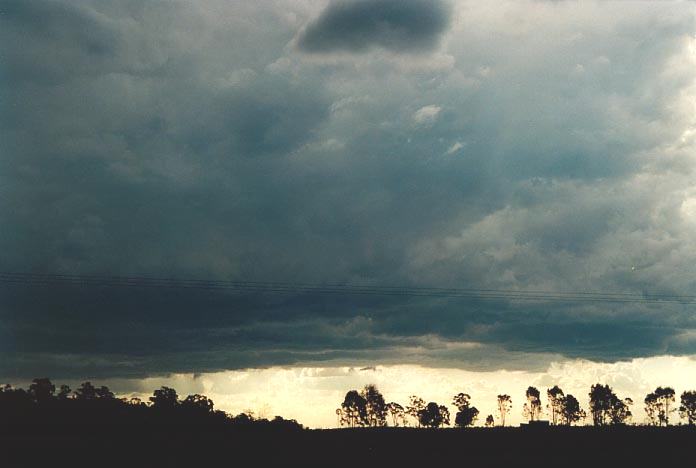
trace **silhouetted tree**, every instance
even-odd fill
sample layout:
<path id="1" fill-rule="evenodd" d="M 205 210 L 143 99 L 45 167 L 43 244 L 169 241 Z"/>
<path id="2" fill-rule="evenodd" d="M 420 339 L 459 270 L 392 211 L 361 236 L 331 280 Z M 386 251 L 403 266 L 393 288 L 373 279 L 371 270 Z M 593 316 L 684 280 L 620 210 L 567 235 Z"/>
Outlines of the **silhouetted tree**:
<path id="1" fill-rule="evenodd" d="M 645 406 L 645 410 L 651 423 L 655 425 L 669 425 L 669 416 L 674 410 L 673 405 L 675 401 L 675 390 L 669 387 L 657 387 L 655 391 L 647 395 L 644 400 Z"/>
<path id="2" fill-rule="evenodd" d="M 549 413 L 550 419 L 551 424 L 556 425 L 560 422 L 563 405 L 564 393 L 556 384 L 555 386 L 547 390 L 547 396 L 548 400 L 547 407 Z"/>
<path id="3" fill-rule="evenodd" d="M 344 425 L 345 420 L 344 417 L 344 413 L 342 408 L 337 408 L 335 411 L 335 412 L 337 416 L 337 422 L 338 426 L 340 426 Z"/>
<path id="4" fill-rule="evenodd" d="M 394 427 L 398 427 L 401 425 L 406 426 L 406 415 L 405 410 L 402 405 L 395 402 L 391 402 L 386 405 L 388 412 L 392 419 L 392 424 Z"/>
<path id="5" fill-rule="evenodd" d="M 207 397 L 203 395 L 198 394 L 194 394 L 186 397 L 181 403 L 182 410 L 183 409 L 191 414 L 198 415 L 203 415 L 208 414 L 213 412 L 214 408 L 214 404 L 212 400 Z"/>
<path id="6" fill-rule="evenodd" d="M 256 427 L 265 427 L 286 430 L 301 428 L 298 422 L 277 417 L 271 421 L 264 419 L 256 419 L 251 415 L 242 415 L 232 418 L 222 411 L 215 411 L 212 400 L 203 395 L 190 395 L 179 404 L 176 390 L 166 387 L 156 390 L 150 399 L 153 403 L 150 407 L 136 398 L 116 398 L 113 392 L 106 386 L 95 387 L 91 382 L 83 382 L 74 393 L 74 397 L 70 399 L 70 388 L 66 385 L 61 385 L 59 393 L 55 396 L 55 386 L 46 378 L 33 380 L 26 391 L 6 385 L 0 387 L 0 415 L 3 425 L 0 429 L 11 428 L 26 431 L 41 427 L 41 432 L 54 427 L 57 431 L 67 427 L 72 432 L 93 431 L 106 431 L 127 426 L 127 432 L 142 428 L 147 432 L 155 425 L 158 431 L 184 427 L 194 423 L 200 428 L 209 427 L 236 426 L 246 424 Z"/>
<path id="7" fill-rule="evenodd" d="M 497 405 L 499 417 L 501 422 L 501 426 L 505 426 L 506 415 L 510 412 L 512 405 L 512 401 L 510 396 L 506 394 L 502 394 L 497 396 Z"/>
<path id="8" fill-rule="evenodd" d="M 486 418 L 485 423 L 485 427 L 494 427 L 495 424 L 493 415 L 489 414 Z"/>
<path id="9" fill-rule="evenodd" d="M 420 419 L 419 415 L 421 411 L 425 409 L 425 402 L 422 398 L 412 395 L 409 399 L 409 404 L 406 408 L 406 413 L 414 418 L 418 427 L 421 427 Z"/>
<path id="10" fill-rule="evenodd" d="M 48 402 L 53 399 L 56 388 L 54 384 L 47 378 L 38 378 L 33 380 L 29 387 L 29 394 L 35 402 L 40 404 Z"/>
<path id="11" fill-rule="evenodd" d="M 560 404 L 559 421 L 563 424 L 569 426 L 585 418 L 586 414 L 584 410 L 581 409 L 578 400 L 573 395 L 569 394 L 562 397 Z"/>
<path id="12" fill-rule="evenodd" d="M 687 419 L 689 425 L 694 425 L 696 422 L 696 391 L 684 391 L 681 395 L 680 400 L 681 404 L 679 409 L 680 417 Z"/>
<path id="13" fill-rule="evenodd" d="M 8 425 L 8 421 L 15 417 L 22 418 L 29 412 L 34 403 L 32 396 L 26 390 L 19 388 L 15 388 L 8 384 L 0 388 L 0 416 L 2 416 L 2 424 L 6 426 Z"/>
<path id="14" fill-rule="evenodd" d="M 661 423 L 658 414 L 659 410 L 658 409 L 657 397 L 654 393 L 650 393 L 644 398 L 645 409 L 648 419 L 649 425 L 661 425 Z"/>
<path id="15" fill-rule="evenodd" d="M 237 426 L 252 426 L 255 421 L 254 415 L 249 412 L 242 412 L 237 415 L 232 417 L 231 420 L 232 423 Z"/>
<path id="16" fill-rule="evenodd" d="M 430 402 L 423 409 L 419 411 L 418 415 L 419 421 L 422 426 L 433 428 L 438 428 L 443 425 L 449 425 L 450 421 L 449 422 L 450 417 L 449 410 L 443 405 L 439 405 L 434 402 Z"/>
<path id="17" fill-rule="evenodd" d="M 275 416 L 270 422 L 270 426 L 278 429 L 282 429 L 286 431 L 289 430 L 293 430 L 302 429 L 302 425 L 299 424 L 296 420 L 292 419 L 285 419 L 279 416 Z"/>
<path id="18" fill-rule="evenodd" d="M 468 407 L 461 409 L 456 413 L 455 420 L 455 425 L 458 427 L 468 427 L 474 425 L 478 417 L 479 412 L 477 408 L 473 407 Z"/>
<path id="19" fill-rule="evenodd" d="M 534 421 L 538 420 L 541 414 L 542 406 L 541 407 L 540 393 L 538 389 L 534 387 L 530 386 L 525 393 L 527 400 L 523 407 L 523 413 L 524 417 L 530 421 Z"/>
<path id="20" fill-rule="evenodd" d="M 459 393 L 453 397 L 453 404 L 458 410 L 455 416 L 455 425 L 458 427 L 468 427 L 474 424 L 477 418 L 479 413 L 478 409 L 472 406 L 470 402 L 470 395 L 463 393 Z"/>
<path id="21" fill-rule="evenodd" d="M 175 389 L 163 386 L 161 388 L 154 391 L 152 396 L 149 399 L 152 404 L 152 407 L 158 410 L 162 410 L 166 411 L 171 410 L 178 406 L 179 402 L 177 393 Z"/>
<path id="22" fill-rule="evenodd" d="M 349 390 L 346 394 L 341 407 L 343 414 L 343 423 L 351 427 L 364 426 L 368 424 L 367 406 L 367 402 L 363 396 L 356 390 Z"/>
<path id="23" fill-rule="evenodd" d="M 365 399 L 366 404 L 367 422 L 369 426 L 375 427 L 386 426 L 386 421 L 387 407 L 383 396 L 379 391 L 376 386 L 371 384 L 372 385 L 366 385 L 360 395 Z"/>
<path id="24" fill-rule="evenodd" d="M 610 387 L 607 385 L 598 384 L 591 385 L 591 389 L 589 394 L 590 400 L 590 409 L 594 426 L 600 426 L 608 424 L 608 416 L 611 404 L 611 399 L 614 394 Z"/>
<path id="25" fill-rule="evenodd" d="M 453 397 L 453 402 L 452 404 L 459 409 L 460 408 L 469 407 L 470 405 L 470 399 L 471 399 L 470 395 L 463 393 L 459 393 Z"/>
<path id="26" fill-rule="evenodd" d="M 607 385 L 598 384 L 592 385 L 589 395 L 590 397 L 590 410 L 594 425 L 599 426 L 610 424 L 625 424 L 632 415 L 630 407 L 634 402 L 629 398 L 622 400 L 618 398 L 611 388 Z"/>
<path id="27" fill-rule="evenodd" d="M 147 406 L 140 398 L 136 397 L 132 397 L 130 398 L 124 399 L 124 400 L 129 406 L 138 407 L 147 407 Z"/>
<path id="28" fill-rule="evenodd" d="M 440 405 L 438 409 L 439 409 L 440 417 L 442 421 L 442 425 L 449 426 L 450 424 L 450 413 L 448 409 L 445 405 Z"/>
<path id="29" fill-rule="evenodd" d="M 82 383 L 79 388 L 75 392 L 75 399 L 80 401 L 93 400 L 97 399 L 97 392 L 96 388 L 92 385 L 90 381 L 85 381 L 87 382 Z"/>
<path id="30" fill-rule="evenodd" d="M 71 388 L 67 385 L 64 384 L 60 386 L 57 397 L 61 402 L 70 398 L 71 390 Z"/>
<path id="31" fill-rule="evenodd" d="M 629 398 L 626 398 L 622 400 L 617 397 L 613 398 L 609 414 L 610 418 L 610 423 L 614 425 L 626 424 L 633 414 L 630 410 L 630 406 L 633 405 L 633 400 Z"/>
<path id="32" fill-rule="evenodd" d="M 96 398 L 99 399 L 107 400 L 114 399 L 115 397 L 114 393 L 110 391 L 109 387 L 103 386 L 99 387 L 95 389 Z"/>

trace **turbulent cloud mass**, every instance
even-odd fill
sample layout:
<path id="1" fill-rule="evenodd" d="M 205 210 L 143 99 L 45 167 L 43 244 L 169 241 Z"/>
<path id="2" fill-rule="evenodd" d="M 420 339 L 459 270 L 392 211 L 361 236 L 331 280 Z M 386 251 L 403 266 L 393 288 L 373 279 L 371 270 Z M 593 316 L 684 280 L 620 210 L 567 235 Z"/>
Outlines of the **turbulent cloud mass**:
<path id="1" fill-rule="evenodd" d="M 315 21 L 311 23 L 299 38 L 299 46 L 309 52 L 327 52 L 343 50 L 357 52 L 376 47 L 397 51 L 414 51 L 433 48 L 448 25 L 449 13 L 447 6 L 439 0 L 339 0 L 330 4 Z"/>
<path id="2" fill-rule="evenodd" d="M 0 4 L 0 271 L 67 274 L 520 290 L 693 294 L 696 287 L 696 27 L 696 6 L 689 2 L 564 2 L 298 1 L 294 0 L 166 2 L 9 0 Z M 696 315 L 692 304 L 505 301 L 369 295 L 257 294 L 197 289 L 32 286 L 4 283 L 0 287 L 0 380 L 50 375 L 55 378 L 115 378 L 293 365 L 365 367 L 392 364 L 488 371 L 502 369 L 538 372 L 571 357 L 602 361 L 696 353 Z"/>

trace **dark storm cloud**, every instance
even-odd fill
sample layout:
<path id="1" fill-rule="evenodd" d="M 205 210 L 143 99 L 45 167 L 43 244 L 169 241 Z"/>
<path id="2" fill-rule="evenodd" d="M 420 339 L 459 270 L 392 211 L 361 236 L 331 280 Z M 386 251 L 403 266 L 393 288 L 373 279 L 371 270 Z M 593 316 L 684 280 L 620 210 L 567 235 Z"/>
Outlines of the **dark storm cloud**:
<path id="1" fill-rule="evenodd" d="M 340 0 L 332 2 L 320 15 L 301 35 L 298 42 L 301 49 L 310 52 L 350 51 L 361 52 L 376 46 L 395 51 L 415 51 L 431 49 L 437 45 L 449 22 L 449 8 L 439 0 Z"/>
<path id="2" fill-rule="evenodd" d="M 173 372 L 188 373 L 271 366 L 320 363 L 347 364 L 373 361 L 458 367 L 486 370 L 503 365 L 508 369 L 542 369 L 557 355 L 611 361 L 668 353 L 688 353 L 691 347 L 675 339 L 683 329 L 696 326 L 695 318 L 686 315 L 671 323 L 656 323 L 650 314 L 620 313 L 618 317 L 599 321 L 578 319 L 578 307 L 552 305 L 510 305 L 503 302 L 358 297 L 346 295 L 266 295 L 160 289 L 78 287 L 44 288 L 39 295 L 34 288 L 3 287 L 4 306 L 1 351 L 5 357 L 0 366 L 0 375 L 28 378 L 41 374 L 73 378 L 136 377 Z M 679 316 L 683 307 L 674 307 L 672 312 Z"/>
<path id="3" fill-rule="evenodd" d="M 208 2 L 6 2 L 0 21 L 0 232 L 1 270 L 185 278 L 564 291 L 629 291 L 637 293 L 688 294 L 696 285 L 695 201 L 691 200 L 692 109 L 688 105 L 694 68 L 687 51 L 693 23 L 684 6 L 657 7 L 647 4 L 619 16 L 620 6 L 510 2 L 504 15 L 491 15 L 483 3 L 470 3 L 446 50 L 408 56 L 389 52 L 432 47 L 443 33 L 450 14 L 441 3 L 376 1 L 331 4 L 321 13 L 297 2 Z M 422 298 L 292 294 L 243 295 L 199 290 L 29 287 L 0 285 L 0 378 L 42 375 L 83 377 L 188 372 L 287 364 L 404 362 L 477 368 L 541 368 L 560 356 L 612 360 L 666 353 L 694 353 L 694 315 L 682 305 L 521 303 Z M 313 57 L 292 47 L 302 26 L 318 15 L 305 32 L 335 50 L 375 50 L 371 53 Z M 522 19 L 544 22 L 531 28 Z"/>

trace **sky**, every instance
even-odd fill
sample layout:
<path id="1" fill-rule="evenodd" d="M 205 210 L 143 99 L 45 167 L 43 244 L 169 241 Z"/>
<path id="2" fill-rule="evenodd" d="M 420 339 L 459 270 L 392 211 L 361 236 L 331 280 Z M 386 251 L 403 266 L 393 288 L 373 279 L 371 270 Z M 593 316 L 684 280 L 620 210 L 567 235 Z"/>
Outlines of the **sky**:
<path id="1" fill-rule="evenodd" d="M 692 2 L 377 0 L 146 0 L 5 0 L 0 9 L 0 272 L 385 286 L 694 295 L 696 277 L 696 5 Z M 342 392 L 373 381 L 398 400 L 418 391 L 427 400 L 469 390 L 484 410 L 504 386 L 514 398 L 530 380 L 543 387 L 560 380 L 584 402 L 591 380 L 609 382 L 639 401 L 653 384 L 696 389 L 693 358 L 696 354 L 696 319 L 694 304 L 476 300 L 465 298 L 299 294 L 245 294 L 197 289 L 42 286 L 0 283 L 0 381 L 20 383 L 45 374 L 57 381 L 109 381 L 123 394 L 149 392 L 163 382 L 177 382 L 181 390 L 205 388 L 221 408 L 279 411 L 315 426 L 331 426 Z M 320 403 L 307 408 L 308 394 Z"/>

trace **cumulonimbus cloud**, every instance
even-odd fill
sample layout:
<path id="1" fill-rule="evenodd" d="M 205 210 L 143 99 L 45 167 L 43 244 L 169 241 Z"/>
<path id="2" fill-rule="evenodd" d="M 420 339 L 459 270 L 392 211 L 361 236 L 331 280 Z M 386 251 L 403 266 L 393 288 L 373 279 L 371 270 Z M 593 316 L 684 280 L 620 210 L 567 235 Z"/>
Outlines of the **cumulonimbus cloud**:
<path id="1" fill-rule="evenodd" d="M 456 2 L 463 24 L 448 31 L 440 54 L 453 57 L 448 67 L 409 66 L 425 57 L 384 55 L 388 60 L 314 60 L 285 47 L 303 24 L 307 36 L 331 11 L 370 6 L 367 24 L 404 5 L 383 0 L 334 3 L 315 21 L 303 1 L 271 1 L 134 3 L 130 1 L 4 0 L 0 22 L 0 206 L 0 271 L 189 279 L 515 290 L 629 292 L 656 295 L 690 294 L 696 286 L 696 193 L 692 189 L 695 164 L 693 8 L 683 4 L 589 5 L 566 2 L 498 2 L 495 16 L 483 2 Z M 490 369 L 546 369 L 551 359 L 576 358 L 611 361 L 663 354 L 696 353 L 696 319 L 691 304 L 495 301 L 437 297 L 359 294 L 246 294 L 190 288 L 40 287 L 6 281 L 0 288 L 0 382 L 43 376 L 78 379 L 306 364 L 364 366 L 391 363 Z M 340 47 L 411 49 L 371 30 L 359 39 L 336 29 L 330 39 L 345 38 Z M 412 24 L 391 14 L 388 26 Z M 649 46 L 640 38 L 654 30 Z M 432 10 L 448 4 L 427 3 Z"/>
<path id="2" fill-rule="evenodd" d="M 430 50 L 436 46 L 449 23 L 449 9 L 446 4 L 438 0 L 353 0 L 334 2 L 313 22 L 301 33 L 298 42 L 299 47 L 306 52 L 326 52 L 339 51 L 362 52 L 377 46 L 394 51 L 403 52 Z"/>

